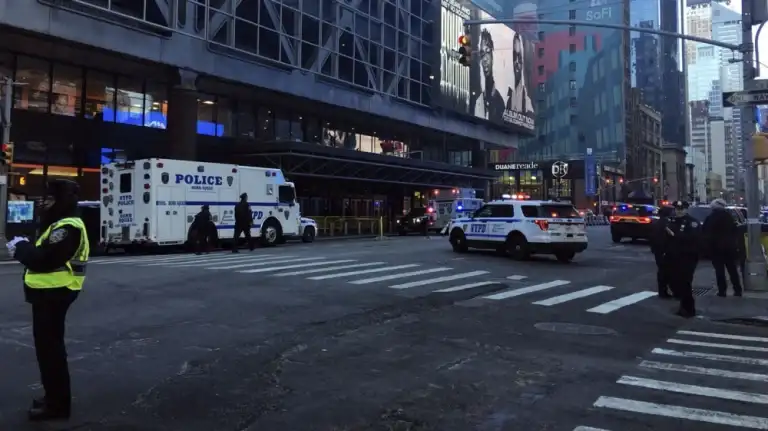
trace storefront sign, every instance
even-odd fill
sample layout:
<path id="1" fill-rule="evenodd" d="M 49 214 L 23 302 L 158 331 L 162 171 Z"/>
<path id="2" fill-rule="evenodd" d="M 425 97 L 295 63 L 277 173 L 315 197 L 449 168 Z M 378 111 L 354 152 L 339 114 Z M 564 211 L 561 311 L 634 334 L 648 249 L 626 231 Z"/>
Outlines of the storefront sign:
<path id="1" fill-rule="evenodd" d="M 596 161 L 592 152 L 592 148 L 587 148 L 587 151 L 585 155 L 585 196 L 595 196 L 597 193 L 596 186 L 597 170 L 597 166 Z"/>
<path id="2" fill-rule="evenodd" d="M 554 163 L 553 162 L 551 170 L 552 174 L 555 178 L 561 178 L 567 175 L 569 166 L 567 162 L 558 161 Z"/>
<path id="3" fill-rule="evenodd" d="M 499 164 L 494 164 L 494 170 L 500 171 L 505 170 L 535 170 L 539 169 L 538 163 L 532 162 L 525 163 L 521 163 Z"/>

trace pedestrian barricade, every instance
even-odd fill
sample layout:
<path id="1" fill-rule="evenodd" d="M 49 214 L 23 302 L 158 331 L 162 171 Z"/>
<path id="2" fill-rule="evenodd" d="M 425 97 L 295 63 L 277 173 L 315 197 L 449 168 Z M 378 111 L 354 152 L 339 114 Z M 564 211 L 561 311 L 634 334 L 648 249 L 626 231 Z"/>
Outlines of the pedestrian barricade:
<path id="1" fill-rule="evenodd" d="M 306 216 L 316 221 L 318 229 L 318 236 L 381 235 L 386 231 L 387 225 L 387 221 L 381 217 L 349 217 L 327 216 Z"/>
<path id="2" fill-rule="evenodd" d="M 606 216 L 602 215 L 588 215 L 584 217 L 586 226 L 600 226 L 609 225 L 609 220 Z"/>

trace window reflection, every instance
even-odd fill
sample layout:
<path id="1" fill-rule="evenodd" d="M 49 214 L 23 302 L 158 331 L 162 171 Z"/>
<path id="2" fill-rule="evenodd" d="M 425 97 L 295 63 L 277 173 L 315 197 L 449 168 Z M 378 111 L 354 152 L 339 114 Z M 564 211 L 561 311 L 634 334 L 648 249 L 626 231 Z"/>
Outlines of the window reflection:
<path id="1" fill-rule="evenodd" d="M 234 104 L 232 100 L 220 97 L 218 96 L 216 106 L 216 114 L 217 132 L 217 136 L 234 136 Z"/>
<path id="2" fill-rule="evenodd" d="M 274 115 L 275 131 L 275 140 L 291 140 L 291 133 L 290 118 L 288 113 L 280 110 L 276 110 Z"/>
<path id="3" fill-rule="evenodd" d="M 86 70 L 86 77 L 85 110 L 84 114 L 85 118 L 94 119 L 101 119 L 104 121 L 115 121 L 114 108 L 114 100 L 115 94 L 114 90 L 115 82 L 115 77 L 110 75 L 90 70 Z"/>
<path id="4" fill-rule="evenodd" d="M 143 82 L 139 80 L 136 80 L 124 77 L 118 77 L 118 87 L 116 100 L 117 104 L 117 112 L 116 121 L 120 123 L 134 125 L 144 125 L 144 105 Z"/>
<path id="5" fill-rule="evenodd" d="M 21 109 L 42 112 L 48 112 L 50 89 L 50 84 L 49 63 L 45 61 L 27 57 L 19 56 L 17 60 L 17 68 L 16 81 L 26 85 L 15 86 L 15 99 L 14 108 Z"/>
<path id="6" fill-rule="evenodd" d="M 322 129 L 320 124 L 320 120 L 315 118 L 305 118 L 305 141 L 313 143 L 322 143 Z"/>
<path id="7" fill-rule="evenodd" d="M 197 134 L 216 136 L 216 107 L 215 96 L 201 95 L 197 102 L 197 117 L 198 121 Z"/>
<path id="8" fill-rule="evenodd" d="M 275 139 L 275 129 L 273 116 L 273 112 L 266 108 L 259 108 L 257 118 L 258 130 L 257 130 L 259 139 L 266 140 L 271 140 Z"/>
<path id="9" fill-rule="evenodd" d="M 72 116 L 79 115 L 81 110 L 82 76 L 82 70 L 78 68 L 66 66 L 58 64 L 54 64 L 53 73 L 52 98 L 52 103 L 51 112 L 60 115 Z"/>
<path id="10" fill-rule="evenodd" d="M 149 81 L 146 85 L 145 104 L 145 115 L 144 126 L 165 129 L 167 124 L 168 103 L 167 88 L 166 84 Z"/>
<path id="11" fill-rule="evenodd" d="M 291 115 L 290 134 L 289 138 L 293 141 L 300 142 L 304 141 L 304 117 L 297 114 Z"/>
<path id="12" fill-rule="evenodd" d="M 251 103 L 243 101 L 237 103 L 237 114 L 236 118 L 237 136 L 243 137 L 254 138 L 257 136 L 256 121 L 254 109 Z"/>

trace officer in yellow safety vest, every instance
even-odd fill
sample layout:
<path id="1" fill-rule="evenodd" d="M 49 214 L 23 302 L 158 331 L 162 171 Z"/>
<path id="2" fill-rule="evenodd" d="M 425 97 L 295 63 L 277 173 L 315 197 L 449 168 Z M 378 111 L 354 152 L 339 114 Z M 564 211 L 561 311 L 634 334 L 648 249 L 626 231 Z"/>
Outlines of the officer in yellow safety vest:
<path id="1" fill-rule="evenodd" d="M 29 412 L 29 419 L 35 421 L 69 419 L 71 407 L 70 379 L 64 338 L 66 314 L 70 306 L 77 297 L 84 284 L 86 264 L 89 257 L 89 243 L 84 223 L 77 215 L 77 207 L 79 188 L 77 184 L 69 180 L 55 180 L 48 183 L 47 195 L 43 205 L 43 214 L 41 218 L 41 234 L 34 244 L 23 238 L 17 237 L 7 243 L 9 251 L 13 257 L 25 266 L 24 279 L 25 299 L 32 305 L 33 335 L 41 381 L 45 394 L 44 398 L 35 399 Z"/>

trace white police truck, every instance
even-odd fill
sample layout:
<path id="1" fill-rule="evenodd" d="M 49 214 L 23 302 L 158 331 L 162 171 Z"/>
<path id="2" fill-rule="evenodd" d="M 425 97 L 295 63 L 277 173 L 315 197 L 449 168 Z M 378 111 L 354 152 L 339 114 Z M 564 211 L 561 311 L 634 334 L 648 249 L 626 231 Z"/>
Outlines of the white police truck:
<path id="1" fill-rule="evenodd" d="M 234 234 L 234 208 L 241 194 L 246 193 L 253 217 L 251 235 L 265 245 L 279 244 L 290 238 L 299 237 L 306 242 L 313 241 L 317 231 L 316 223 L 308 218 L 301 217 L 293 183 L 287 182 L 281 170 L 237 165 L 153 158 L 126 162 L 105 164 L 101 168 L 100 231 L 101 243 L 108 248 L 123 248 L 127 251 L 142 246 L 177 246 L 187 243 L 189 227 L 202 206 L 208 205 L 221 241 L 231 241 Z"/>
<path id="2" fill-rule="evenodd" d="M 503 199 L 489 202 L 470 215 L 454 220 L 449 228 L 449 240 L 455 252 L 466 252 L 469 248 L 484 249 L 493 249 L 519 260 L 527 259 L 533 254 L 553 254 L 560 262 L 570 262 L 577 253 L 586 250 L 588 242 L 584 220 L 570 203 L 550 201 L 516 200 L 505 195 Z"/>

